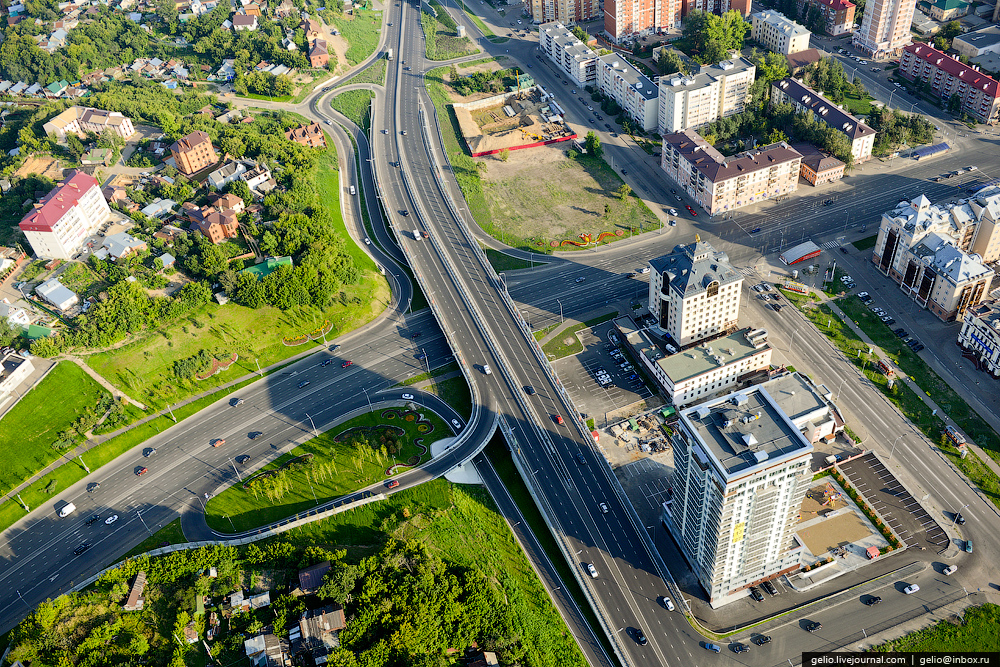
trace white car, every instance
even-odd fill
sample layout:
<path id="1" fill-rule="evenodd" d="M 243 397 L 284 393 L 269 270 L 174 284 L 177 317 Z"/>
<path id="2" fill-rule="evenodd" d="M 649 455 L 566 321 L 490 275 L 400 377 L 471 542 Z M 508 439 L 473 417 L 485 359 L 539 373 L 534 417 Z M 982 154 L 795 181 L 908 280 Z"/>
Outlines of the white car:
<path id="1" fill-rule="evenodd" d="M 954 564 L 949 566 L 943 570 L 943 574 L 947 576 L 952 574 L 957 571 L 958 567 Z"/>
<path id="2" fill-rule="evenodd" d="M 664 595 L 663 600 L 664 605 L 668 611 L 674 611 L 675 607 L 670 598 Z"/>
<path id="3" fill-rule="evenodd" d="M 405 400 L 412 400 L 414 399 L 414 395 L 409 393 L 406 393 L 402 394 L 402 399 Z"/>
<path id="4" fill-rule="evenodd" d="M 366 245 L 371 245 L 371 241 L 370 238 L 366 237 L 365 237 L 364 241 Z"/>
<path id="5" fill-rule="evenodd" d="M 109 517 L 105 520 L 105 525 L 110 525 L 117 521 L 119 516 L 116 514 Z"/>
<path id="6" fill-rule="evenodd" d="M 607 504 L 603 502 L 602 502 L 600 503 L 599 504 L 599 508 L 601 512 L 601 513 L 606 514 L 610 511 Z"/>
<path id="7" fill-rule="evenodd" d="M 669 211 L 670 215 L 675 216 L 679 215 L 675 208 L 670 208 Z"/>
<path id="8" fill-rule="evenodd" d="M 593 578 L 598 578 L 598 574 L 596 569 L 593 564 L 589 563 L 585 565 L 589 574 Z"/>
<path id="9" fill-rule="evenodd" d="M 919 591 L 920 589 L 918 585 L 914 584 L 904 588 L 904 593 L 908 595 Z"/>
<path id="10" fill-rule="evenodd" d="M 849 275 L 845 275 L 840 278 L 843 283 L 848 283 L 853 282 L 853 278 Z"/>
<path id="11" fill-rule="evenodd" d="M 451 419 L 451 423 L 456 430 L 460 430 L 462 428 L 462 424 L 456 419 Z"/>

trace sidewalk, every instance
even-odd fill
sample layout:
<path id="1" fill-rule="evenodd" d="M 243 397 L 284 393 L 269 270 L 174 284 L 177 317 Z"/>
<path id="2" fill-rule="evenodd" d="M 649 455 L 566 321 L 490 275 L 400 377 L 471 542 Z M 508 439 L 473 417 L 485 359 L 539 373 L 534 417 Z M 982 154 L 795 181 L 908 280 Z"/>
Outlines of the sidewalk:
<path id="1" fill-rule="evenodd" d="M 115 397 L 121 398 L 135 405 L 144 411 L 148 409 L 146 405 L 132 398 L 113 385 L 91 368 L 81 359 L 73 355 L 61 355 L 63 359 L 70 361 L 76 364 L 93 379 Z"/>

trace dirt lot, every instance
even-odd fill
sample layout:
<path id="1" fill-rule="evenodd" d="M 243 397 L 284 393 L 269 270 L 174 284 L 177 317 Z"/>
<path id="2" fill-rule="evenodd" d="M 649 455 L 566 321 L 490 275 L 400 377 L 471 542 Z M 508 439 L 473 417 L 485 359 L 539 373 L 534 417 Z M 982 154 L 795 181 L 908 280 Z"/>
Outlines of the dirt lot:
<path id="1" fill-rule="evenodd" d="M 502 225 L 504 234 L 528 240 L 538 238 L 547 242 L 580 241 L 581 235 L 590 234 L 595 241 L 602 232 L 627 232 L 628 228 L 652 224 L 656 219 L 634 196 L 623 202 L 617 191 L 623 183 L 606 163 L 570 159 L 566 152 L 573 146 L 565 143 L 509 152 L 508 161 L 493 157 L 485 159 L 486 168 L 482 175 L 484 193 L 491 209 L 493 220 Z"/>
<path id="2" fill-rule="evenodd" d="M 869 536 L 871 533 L 866 525 L 855 513 L 851 512 L 837 516 L 807 528 L 798 530 L 796 534 L 803 541 L 810 552 L 817 556 L 822 555 L 840 546 L 845 546 L 850 543 L 859 541 Z"/>
<path id="3" fill-rule="evenodd" d="M 17 178 L 23 178 L 33 173 L 42 175 L 54 180 L 58 180 L 62 178 L 63 172 L 60 161 L 50 157 L 39 157 L 31 156 L 26 158 L 24 164 L 13 174 Z"/>
<path id="4" fill-rule="evenodd" d="M 456 72 L 460 78 L 465 77 L 476 72 L 489 72 L 500 71 L 504 68 L 502 64 L 494 59 L 488 62 L 464 67 L 457 67 Z M 472 94 L 466 97 L 456 93 L 448 84 L 445 87 L 451 102 L 466 102 L 473 101 L 494 95 L 494 93 L 485 92 Z M 446 72 L 444 76 L 444 81 L 450 85 L 452 78 L 450 72 Z"/>

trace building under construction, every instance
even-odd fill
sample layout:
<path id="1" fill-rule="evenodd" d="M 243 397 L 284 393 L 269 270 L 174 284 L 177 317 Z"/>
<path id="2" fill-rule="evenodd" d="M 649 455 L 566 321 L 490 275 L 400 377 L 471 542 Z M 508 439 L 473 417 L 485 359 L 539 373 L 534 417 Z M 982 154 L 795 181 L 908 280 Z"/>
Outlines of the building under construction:
<path id="1" fill-rule="evenodd" d="M 514 89 L 502 94 L 470 102 L 452 104 L 463 136 L 472 156 L 477 157 L 544 145 L 578 138 L 577 134 L 564 123 L 564 111 L 558 103 L 537 85 L 522 89 Z"/>

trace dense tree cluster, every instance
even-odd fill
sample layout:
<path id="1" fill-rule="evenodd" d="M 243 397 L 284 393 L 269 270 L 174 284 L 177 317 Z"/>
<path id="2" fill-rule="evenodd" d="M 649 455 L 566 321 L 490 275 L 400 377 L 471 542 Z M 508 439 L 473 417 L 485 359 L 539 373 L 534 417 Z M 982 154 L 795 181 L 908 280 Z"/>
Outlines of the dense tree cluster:
<path id="1" fill-rule="evenodd" d="M 934 125 L 924 117 L 918 114 L 906 114 L 897 109 L 893 110 L 883 108 L 874 110 L 870 115 L 867 122 L 877 133 L 873 149 L 873 153 L 878 156 L 885 156 L 890 154 L 905 145 L 917 145 L 930 143 L 933 139 L 934 131 Z"/>
<path id="2" fill-rule="evenodd" d="M 292 94 L 294 87 L 292 79 L 287 74 L 275 75 L 269 72 L 257 71 L 251 71 L 238 74 L 233 83 L 234 90 L 243 96 L 249 93 L 257 95 L 265 95 L 275 97 L 287 96 Z"/>
<path id="3" fill-rule="evenodd" d="M 679 55 L 673 50 L 669 48 L 664 48 L 660 51 L 656 66 L 657 64 L 658 73 L 662 76 L 678 73 L 687 73 L 687 69 Z"/>
<path id="4" fill-rule="evenodd" d="M 739 12 L 731 10 L 721 16 L 701 11 L 690 12 L 684 19 L 682 32 L 684 42 L 690 50 L 689 56 L 698 63 L 711 64 L 727 59 L 730 51 L 742 49 L 745 37 L 751 27 Z"/>
<path id="5" fill-rule="evenodd" d="M 804 83 L 814 89 L 823 92 L 833 103 L 842 104 L 847 94 L 863 100 L 868 94 L 859 77 L 853 82 L 848 80 L 842 65 L 836 58 L 822 58 L 807 67 L 803 76 Z"/>
<path id="6" fill-rule="evenodd" d="M 456 67 L 452 65 L 449 78 L 451 87 L 460 95 L 467 96 L 478 92 L 499 93 L 506 89 L 506 85 L 516 85 L 516 74 L 511 70 L 487 71 L 478 71 L 464 77 L 459 75 Z"/>

